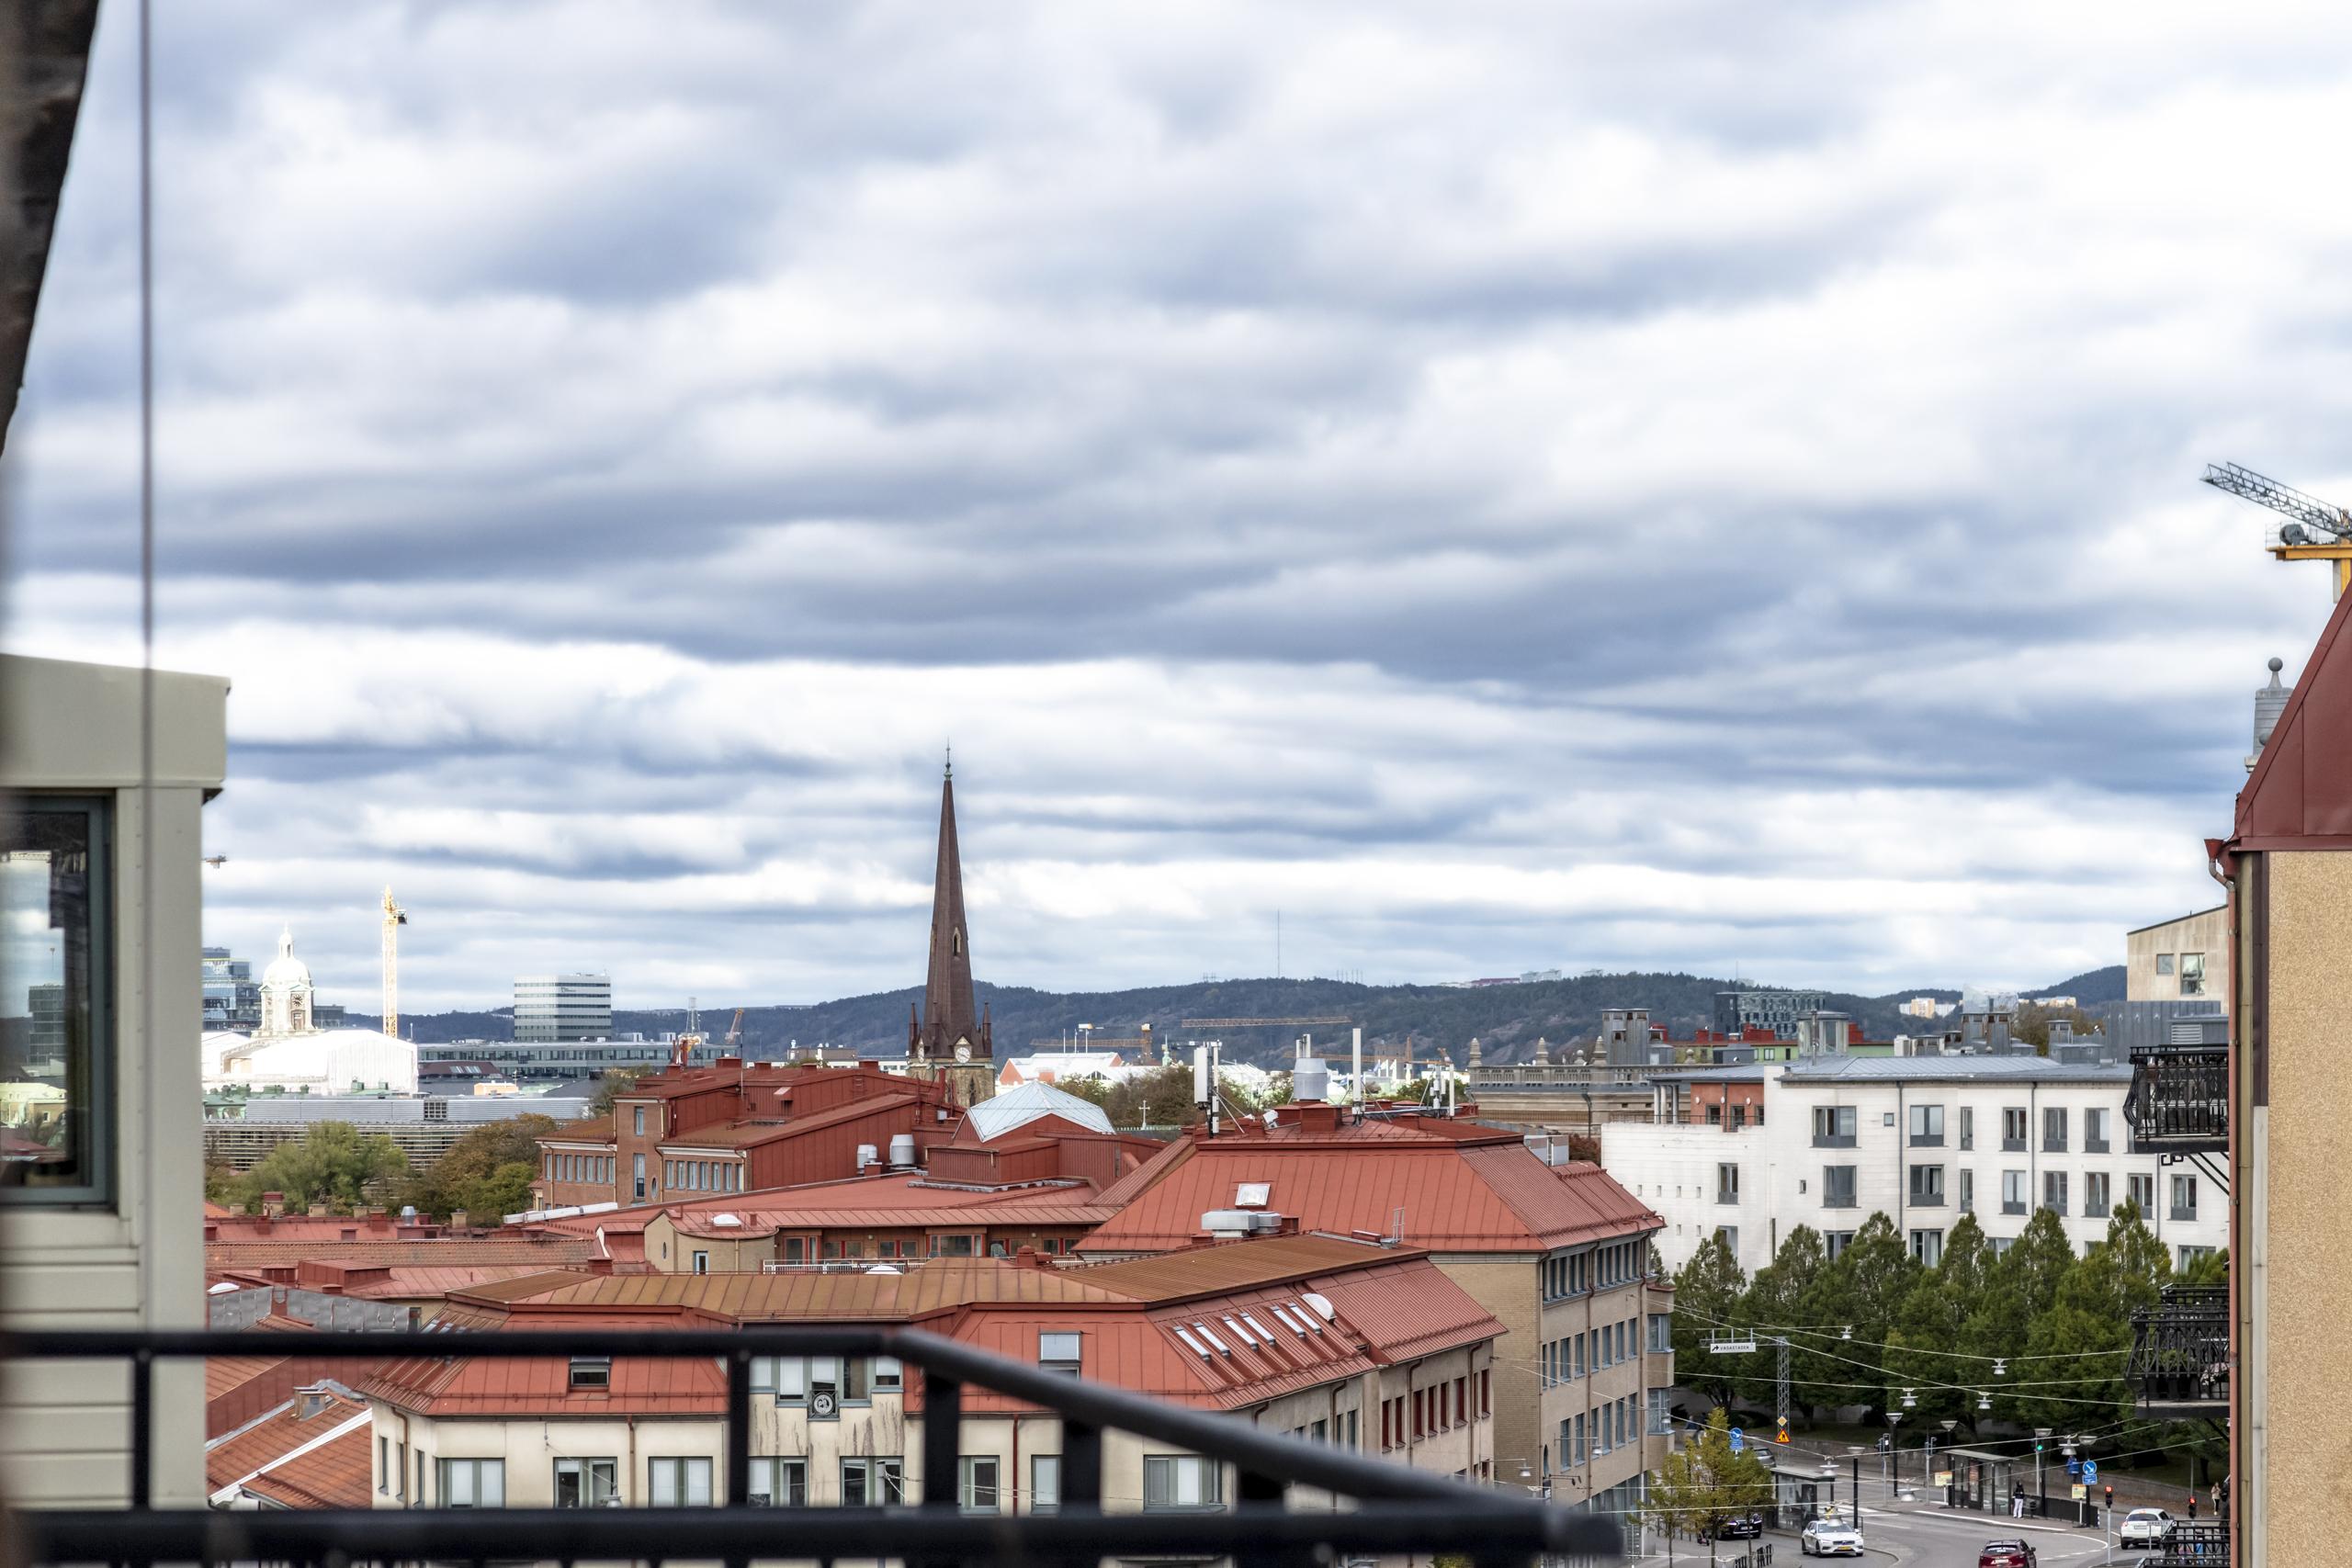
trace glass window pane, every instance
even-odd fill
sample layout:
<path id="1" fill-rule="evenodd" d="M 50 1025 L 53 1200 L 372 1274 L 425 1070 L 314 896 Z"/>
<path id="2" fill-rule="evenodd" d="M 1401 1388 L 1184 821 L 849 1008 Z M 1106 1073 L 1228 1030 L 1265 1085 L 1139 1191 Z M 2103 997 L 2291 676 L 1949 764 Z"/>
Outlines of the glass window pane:
<path id="1" fill-rule="evenodd" d="M 75 797 L 17 797 L 0 821 L 0 913 L 9 943 L 0 961 L 0 1014 L 20 1030 L 0 1058 L 0 1148 L 7 1168 L 0 1191 L 15 1199 L 102 1197 L 104 1158 L 96 1139 L 104 1119 L 96 1115 L 111 1055 L 107 1001 L 111 940 L 107 919 L 107 816 L 103 802 Z"/>

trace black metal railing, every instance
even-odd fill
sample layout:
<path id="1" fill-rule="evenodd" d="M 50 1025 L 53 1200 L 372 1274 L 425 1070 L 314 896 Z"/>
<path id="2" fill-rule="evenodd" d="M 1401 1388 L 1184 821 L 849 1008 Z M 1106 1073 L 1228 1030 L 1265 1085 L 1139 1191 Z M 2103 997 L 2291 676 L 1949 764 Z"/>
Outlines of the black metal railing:
<path id="1" fill-rule="evenodd" d="M 2190 1153 L 2221 1150 L 2228 1145 L 2228 1096 L 2227 1047 L 2219 1045 L 2166 1045 L 2135 1049 L 2131 1055 L 2135 1075 L 2124 1105 L 2133 1152 Z"/>
<path id="2" fill-rule="evenodd" d="M 910 1564 L 970 1562 L 1092 1563 L 1111 1556 L 1229 1557 L 1241 1568 L 1366 1553 L 1462 1554 L 1483 1565 L 1565 1556 L 1600 1562 L 1623 1558 L 1623 1534 L 1615 1521 L 1265 1431 L 1230 1416 L 1165 1403 L 990 1354 L 911 1328 L 748 1327 L 738 1330 L 616 1329 L 449 1335 L 374 1331 L 272 1334 L 271 1355 L 357 1361 L 400 1359 L 714 1358 L 728 1374 L 724 1502 L 713 1508 L 240 1510 L 153 1506 L 153 1368 L 160 1359 L 254 1354 L 253 1336 L 233 1331 L 35 1331 L 0 1337 L 0 1359 L 128 1362 L 132 1388 L 128 1508 L 18 1511 L 12 1520 L 25 1562 L 379 1562 L 704 1559 L 741 1564 L 754 1559 L 899 1559 Z M 766 1356 L 893 1357 L 922 1374 L 922 1501 L 906 1507 L 808 1507 L 781 1512 L 751 1504 L 752 1361 Z M 984 1389 L 1060 1417 L 1063 1458 L 1057 1511 L 1006 1516 L 962 1513 L 957 1490 L 965 1387 Z M 1103 1433 L 1115 1429 L 1236 1467 L 1236 1504 L 1221 1513 L 1110 1513 L 1102 1508 Z M 1284 1506 L 1294 1485 L 1354 1502 L 1341 1512 L 1322 1497 L 1297 1512 Z"/>
<path id="3" fill-rule="evenodd" d="M 2175 1285 L 2163 1288 L 2157 1307 L 2135 1309 L 2132 1317 L 2132 1340 L 2125 1375 L 2147 1406 L 2177 1409 L 2226 1406 L 2228 1398 L 2229 1348 L 2227 1287 Z"/>
<path id="4" fill-rule="evenodd" d="M 2177 1520 L 2165 1533 L 2159 1556 L 2147 1560 L 2152 1568 L 2227 1568 L 2231 1556 L 2228 1529 L 2224 1522 L 2210 1520 Z"/>

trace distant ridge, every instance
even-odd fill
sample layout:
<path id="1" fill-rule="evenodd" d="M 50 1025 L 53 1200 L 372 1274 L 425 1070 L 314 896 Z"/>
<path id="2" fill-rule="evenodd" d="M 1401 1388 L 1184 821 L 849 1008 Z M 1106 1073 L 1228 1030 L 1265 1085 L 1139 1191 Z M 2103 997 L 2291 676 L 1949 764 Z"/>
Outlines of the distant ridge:
<path id="1" fill-rule="evenodd" d="M 1076 1039 L 1079 1024 L 1092 1024 L 1098 1035 L 1131 1037 L 1148 1021 L 1158 1038 L 1174 1041 L 1183 1018 L 1343 1015 L 1363 1021 L 1367 1050 L 1399 1051 L 1409 1032 L 1417 1054 L 1427 1058 L 1442 1047 L 1460 1062 L 1475 1035 L 1490 1061 L 1526 1060 L 1539 1036 L 1556 1047 L 1586 1042 L 1598 1033 L 1604 1008 L 1645 1007 L 1678 1038 L 1712 1024 L 1714 995 L 1721 990 L 1768 987 L 1679 973 L 1624 973 L 1487 987 L 1376 986 L 1322 979 L 1231 979 L 1106 992 L 1062 993 L 980 983 L 978 997 L 992 1010 L 999 1056 L 1027 1054 L 1032 1040 Z M 755 1057 L 781 1055 L 795 1040 L 803 1047 L 822 1043 L 896 1056 L 904 1051 L 909 1004 L 921 1000 L 920 987 L 801 1006 L 753 1006 L 744 1011 L 744 1048 Z M 1871 997 L 1826 991 L 1825 1006 L 1853 1015 L 1870 1039 L 1884 1039 L 1917 1023 L 1895 1012 L 1898 1003 L 1921 994 L 1957 1000 L 1957 990 L 1918 987 Z M 506 1036 L 509 1020 L 500 1013 L 468 1011 L 404 1017 L 420 1043 Z M 1229 1058 L 1273 1062 L 1289 1056 L 1296 1029 L 1224 1031 Z M 2025 995 L 2074 995 L 2086 1006 L 2122 998 L 2124 969 L 2120 965 L 2086 973 Z M 684 1025 L 683 1009 L 616 1011 L 616 1031 L 654 1034 Z M 712 1006 L 701 1013 L 706 1033 L 720 1036 L 732 1015 L 732 1007 Z M 1314 1030 L 1316 1047 L 1337 1055 L 1348 1047 L 1345 1029 Z M 377 1021 L 351 1013 L 349 1024 L 369 1028 Z"/>

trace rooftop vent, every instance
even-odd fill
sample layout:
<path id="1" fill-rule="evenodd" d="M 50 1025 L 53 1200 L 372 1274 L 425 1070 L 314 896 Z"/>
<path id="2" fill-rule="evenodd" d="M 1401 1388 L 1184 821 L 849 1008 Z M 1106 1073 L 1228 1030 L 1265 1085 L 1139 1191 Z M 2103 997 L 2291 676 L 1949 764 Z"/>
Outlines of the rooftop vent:
<path id="1" fill-rule="evenodd" d="M 1327 1296 L 1315 1292 L 1302 1294 L 1302 1301 L 1327 1323 L 1334 1320 L 1336 1315 L 1335 1308 Z"/>
<path id="2" fill-rule="evenodd" d="M 730 1213 L 720 1213 L 711 1215 L 709 1223 L 716 1227 L 740 1227 L 743 1223 L 740 1215 Z"/>
<path id="3" fill-rule="evenodd" d="M 1263 1209 L 1270 1201 L 1271 1182 L 1245 1182 L 1238 1185 L 1234 1207 L 1240 1209 Z"/>

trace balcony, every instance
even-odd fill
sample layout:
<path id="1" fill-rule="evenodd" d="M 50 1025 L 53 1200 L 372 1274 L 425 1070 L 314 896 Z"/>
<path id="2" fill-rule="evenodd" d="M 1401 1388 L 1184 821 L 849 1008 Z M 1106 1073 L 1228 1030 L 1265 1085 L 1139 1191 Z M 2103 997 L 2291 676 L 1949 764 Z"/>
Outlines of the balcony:
<path id="1" fill-rule="evenodd" d="M 28 1510 L 13 1516 L 19 1562 L 412 1562 L 604 1559 L 744 1561 L 775 1556 L 784 1539 L 797 1559 L 899 1557 L 910 1563 L 1044 1563 L 1151 1557 L 1230 1558 L 1238 1568 L 1392 1553 L 1459 1554 L 1484 1564 L 1557 1556 L 1618 1562 L 1624 1548 L 1615 1521 L 1549 1506 L 1510 1489 L 1488 1489 L 1261 1429 L 1233 1416 L 1191 1409 L 1046 1371 L 914 1329 L 759 1326 L 739 1330 L 507 1332 L 463 1335 L 465 1357 L 513 1359 L 717 1358 L 729 1372 L 722 1504 L 707 1507 L 561 1509 L 223 1509 L 153 1506 L 154 1362 L 254 1353 L 253 1335 L 235 1331 L 34 1331 L 8 1337 L 10 1359 L 129 1365 L 131 1445 L 126 1509 Z M 891 1355 L 922 1380 L 922 1474 L 928 1482 L 916 1506 L 794 1508 L 786 1525 L 775 1510 L 752 1504 L 752 1362 L 759 1357 Z M 1060 1421 L 1063 1457 L 1057 1510 L 1006 1516 L 964 1513 L 956 1492 L 966 1388 L 996 1401 L 1015 1400 Z M 1105 1432 L 1117 1431 L 1236 1467 L 1235 1502 L 1219 1510 L 1183 1514 L 1114 1512 L 1103 1506 Z M 273 1355 L 373 1359 L 451 1351 L 453 1336 L 410 1332 L 289 1332 L 270 1337 Z M 1297 1512 L 1284 1504 L 1292 1487 L 1313 1489 Z M 1329 1512 L 1330 1495 L 1356 1500 L 1351 1510 Z"/>
<path id="2" fill-rule="evenodd" d="M 2177 1521 L 2165 1536 L 2160 1554 L 2144 1560 L 2149 1568 L 2228 1568 L 2232 1557 L 2227 1527 L 2222 1521 L 2208 1519 Z"/>
<path id="3" fill-rule="evenodd" d="M 1851 1149 L 1857 1146 L 1858 1137 L 1856 1134 L 1834 1134 L 1816 1131 L 1813 1135 L 1812 1145 L 1816 1148 L 1836 1148 Z"/>
<path id="4" fill-rule="evenodd" d="M 2124 1106 L 2133 1153 L 2182 1154 L 2220 1151 L 2227 1148 L 2229 1085 L 2226 1045 L 2159 1045 L 2132 1052 L 2134 1077 Z"/>
<path id="5" fill-rule="evenodd" d="M 2227 1409 L 2229 1346 L 2226 1286 L 2165 1286 L 2156 1308 L 2136 1310 L 2132 1315 L 2132 1339 L 2125 1378 L 2138 1391 L 2143 1409 L 2177 1416 L 2220 1415 Z"/>

